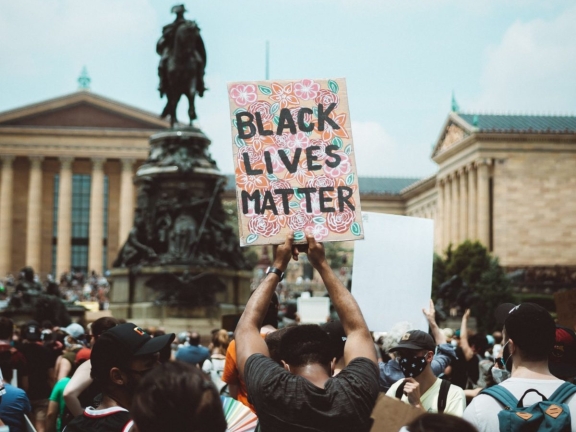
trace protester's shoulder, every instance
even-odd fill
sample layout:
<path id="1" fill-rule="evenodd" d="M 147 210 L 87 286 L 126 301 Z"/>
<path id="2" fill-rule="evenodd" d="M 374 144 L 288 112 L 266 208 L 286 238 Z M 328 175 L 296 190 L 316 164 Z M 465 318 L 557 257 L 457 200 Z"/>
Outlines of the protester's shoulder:
<path id="1" fill-rule="evenodd" d="M 402 383 L 404 382 L 404 378 L 401 379 L 392 384 L 388 391 L 386 393 L 387 396 L 395 397 L 396 391 L 401 384 Z"/>
<path id="2" fill-rule="evenodd" d="M 245 374 L 250 373 L 247 371 L 256 371 L 261 372 L 262 369 L 272 369 L 270 368 L 285 370 L 274 361 L 268 357 L 264 355 L 259 353 L 255 353 L 250 356 L 246 361 L 245 366 Z"/>

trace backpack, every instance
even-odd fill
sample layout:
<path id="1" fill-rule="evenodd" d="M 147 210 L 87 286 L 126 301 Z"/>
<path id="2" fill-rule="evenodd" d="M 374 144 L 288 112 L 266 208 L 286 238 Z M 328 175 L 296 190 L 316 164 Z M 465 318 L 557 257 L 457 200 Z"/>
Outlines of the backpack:
<path id="1" fill-rule="evenodd" d="M 576 393 L 576 385 L 564 382 L 548 399 L 535 389 L 528 389 L 518 401 L 508 390 L 499 385 L 493 386 L 484 390 L 479 394 L 485 394 L 491 396 L 505 407 L 498 414 L 500 432 L 522 432 L 526 431 L 535 432 L 571 432 L 571 420 L 569 407 L 564 402 L 571 396 Z M 536 392 L 543 400 L 525 408 L 523 402 L 525 395 L 531 392 Z"/>
<path id="2" fill-rule="evenodd" d="M 449 389 L 451 385 L 451 382 L 446 380 L 442 379 L 442 381 L 438 397 L 438 401 L 437 410 L 439 414 L 443 413 L 445 409 L 447 404 L 447 400 Z M 404 388 L 406 382 L 405 381 L 397 388 L 396 392 L 395 397 L 401 400 Z"/>

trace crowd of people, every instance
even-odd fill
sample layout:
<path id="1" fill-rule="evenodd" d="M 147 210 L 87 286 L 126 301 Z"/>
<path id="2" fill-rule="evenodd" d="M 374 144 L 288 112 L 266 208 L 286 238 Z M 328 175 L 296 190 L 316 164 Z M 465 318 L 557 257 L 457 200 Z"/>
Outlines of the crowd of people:
<path id="1" fill-rule="evenodd" d="M 371 333 L 354 298 L 327 263 L 323 245 L 308 237 L 307 258 L 321 276 L 338 318 L 321 325 L 299 325 L 296 318 L 280 325 L 277 289 L 289 262 L 300 255 L 290 235 L 277 249 L 271 269 L 251 296 L 234 332 L 216 328 L 208 339 L 195 331 L 170 334 L 107 317 L 94 321 L 87 329 L 76 323 L 60 329 L 49 322 L 29 322 L 17 329 L 7 317 L 0 317 L 0 368 L 4 382 L 0 404 L 0 420 L 13 431 L 24 431 L 27 416 L 38 431 L 172 431 L 225 432 L 228 428 L 222 400 L 233 398 L 257 416 L 257 430 L 264 432 L 303 431 L 369 431 L 380 426 L 373 421 L 375 405 L 385 397 L 395 406 L 410 407 L 410 420 L 396 426 L 404 432 L 451 431 L 576 430 L 576 336 L 572 329 L 557 326 L 549 313 L 537 304 L 502 304 L 495 312 L 502 329 L 488 336 L 469 330 L 470 311 L 465 312 L 459 329 L 439 328 L 433 302 L 423 312 L 429 324 L 429 332 L 413 328 L 405 321 L 384 334 Z M 380 412 L 378 418 L 397 418 L 391 407 L 389 412 Z"/>

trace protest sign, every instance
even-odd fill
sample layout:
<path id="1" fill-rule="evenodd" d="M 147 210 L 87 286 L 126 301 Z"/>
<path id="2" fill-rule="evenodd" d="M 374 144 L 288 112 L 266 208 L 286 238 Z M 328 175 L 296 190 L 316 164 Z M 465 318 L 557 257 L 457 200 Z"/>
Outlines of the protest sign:
<path id="1" fill-rule="evenodd" d="M 428 308 L 431 295 L 433 256 L 433 221 L 428 219 L 363 212 L 364 226 L 366 238 L 363 242 L 356 242 L 354 250 L 354 263 L 352 281 L 352 292 L 360 307 L 370 331 L 389 331 L 398 322 L 408 321 L 417 329 L 428 331 L 428 325 L 421 308 Z"/>
<path id="2" fill-rule="evenodd" d="M 230 105 L 240 241 L 240 245 L 281 244 L 289 230 L 295 231 L 295 243 L 305 243 L 305 235 L 308 231 L 319 241 L 339 241 L 363 239 L 360 200 L 345 79 L 302 80 L 295 81 L 234 82 L 228 85 Z"/>
<path id="3" fill-rule="evenodd" d="M 381 393 L 378 398 L 375 406 L 371 415 L 373 422 L 371 432 L 398 432 L 402 427 L 407 425 L 424 413 L 416 408 L 397 399 L 389 397 Z"/>
<path id="4" fill-rule="evenodd" d="M 563 291 L 555 293 L 554 296 L 556 306 L 557 318 L 559 324 L 572 329 L 576 328 L 576 288 L 571 290 Z"/>
<path id="5" fill-rule="evenodd" d="M 301 297 L 297 299 L 297 309 L 301 324 L 321 324 L 327 322 L 330 312 L 330 301 L 328 297 Z"/>

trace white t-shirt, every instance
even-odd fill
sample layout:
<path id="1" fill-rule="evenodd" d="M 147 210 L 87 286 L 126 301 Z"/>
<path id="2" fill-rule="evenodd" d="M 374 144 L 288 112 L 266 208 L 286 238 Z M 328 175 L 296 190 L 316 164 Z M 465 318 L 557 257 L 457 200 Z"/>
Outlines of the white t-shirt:
<path id="1" fill-rule="evenodd" d="M 455 385 L 451 385 L 448 392 L 446 406 L 444 413 L 461 417 L 466 407 L 466 400 L 464 392 L 461 388 Z M 421 404 L 426 411 L 430 413 L 437 413 L 438 399 L 440 389 L 442 380 L 438 378 L 435 382 L 420 398 Z M 387 396 L 395 398 L 396 392 L 399 386 L 404 380 L 402 379 L 392 385 L 386 394 Z M 406 403 L 409 403 L 407 396 L 403 395 L 401 400 Z"/>
<path id="2" fill-rule="evenodd" d="M 491 396 L 480 394 L 473 399 L 470 405 L 466 408 L 463 418 L 474 425 L 481 432 L 488 432 L 499 431 L 498 413 L 504 408 Z M 520 399 L 527 390 L 532 388 L 537 390 L 545 396 L 550 397 L 564 381 L 557 379 L 546 380 L 517 378 L 512 377 L 499 384 L 512 393 L 516 399 Z M 571 430 L 576 432 L 576 396 L 574 395 L 565 402 L 569 406 L 571 414 Z M 534 392 L 530 392 L 525 398 L 523 402 L 524 407 L 529 406 L 542 400 L 540 396 Z"/>

